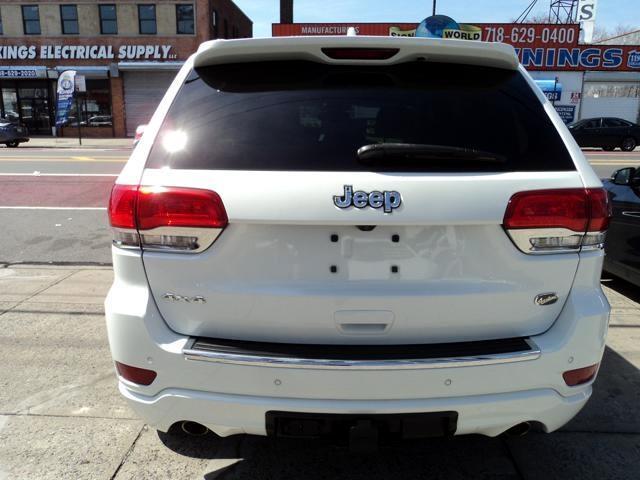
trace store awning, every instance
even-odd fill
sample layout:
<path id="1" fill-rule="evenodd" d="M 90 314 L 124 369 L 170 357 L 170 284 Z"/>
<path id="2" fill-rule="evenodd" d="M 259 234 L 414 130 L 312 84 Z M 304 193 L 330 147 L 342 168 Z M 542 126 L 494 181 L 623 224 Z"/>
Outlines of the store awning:
<path id="1" fill-rule="evenodd" d="M 68 70 L 75 70 L 78 75 L 82 75 L 88 78 L 108 78 L 109 68 L 108 66 L 63 66 L 56 66 L 56 71 L 61 72 Z"/>
<path id="2" fill-rule="evenodd" d="M 118 69 L 126 71 L 129 70 L 179 70 L 185 62 L 143 62 L 138 61 L 134 62 L 118 62 Z"/>

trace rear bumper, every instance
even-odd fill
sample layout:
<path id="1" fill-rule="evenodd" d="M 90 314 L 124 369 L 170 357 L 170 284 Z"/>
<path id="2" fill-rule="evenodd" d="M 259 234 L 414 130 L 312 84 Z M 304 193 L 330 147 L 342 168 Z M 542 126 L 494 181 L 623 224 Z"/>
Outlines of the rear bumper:
<path id="1" fill-rule="evenodd" d="M 281 411 L 364 414 L 402 413 L 456 411 L 458 415 L 456 435 L 477 434 L 496 436 L 513 426 L 526 421 L 539 421 L 548 432 L 559 428 L 579 412 L 591 395 L 591 387 L 584 389 L 572 396 L 564 397 L 550 389 L 544 389 L 487 395 L 407 400 L 357 400 L 301 399 L 234 395 L 176 389 L 168 389 L 152 398 L 136 393 L 120 382 L 120 391 L 137 414 L 157 429 L 165 431 L 174 423 L 187 419 L 205 425 L 220 436 L 239 434 L 267 435 L 265 419 L 267 411 Z"/>
<path id="2" fill-rule="evenodd" d="M 600 363 L 605 344 L 609 306 L 598 284 L 601 256 L 597 253 L 584 255 L 570 295 L 559 318 L 548 331 L 531 338 L 539 351 L 523 361 L 476 364 L 425 365 L 414 368 L 362 369 L 289 367 L 189 360 L 185 352 L 194 340 L 171 331 L 163 321 L 149 291 L 140 259 L 136 253 L 119 253 L 114 258 L 116 279 L 105 304 L 109 339 L 113 358 L 123 363 L 155 370 L 159 374 L 151 386 L 143 387 L 120 380 L 120 390 L 135 411 L 152 426 L 165 431 L 175 422 L 188 419 L 203 424 L 222 436 L 240 433 L 266 434 L 265 413 L 274 410 L 295 412 L 368 414 L 455 411 L 459 414 L 457 434 L 477 433 L 494 436 L 523 421 L 539 422 L 546 431 L 553 431 L 571 419 L 587 401 L 591 393 L 591 384 L 568 388 L 561 377 L 564 371 Z"/>

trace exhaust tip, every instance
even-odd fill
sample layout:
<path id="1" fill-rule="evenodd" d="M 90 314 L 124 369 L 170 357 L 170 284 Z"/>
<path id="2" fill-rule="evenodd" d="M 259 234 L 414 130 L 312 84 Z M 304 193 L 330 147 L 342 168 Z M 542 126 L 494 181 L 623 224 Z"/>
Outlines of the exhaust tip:
<path id="1" fill-rule="evenodd" d="M 510 437 L 521 437 L 527 434 L 531 430 L 531 426 L 530 422 L 523 422 L 510 428 L 503 434 Z"/>
<path id="2" fill-rule="evenodd" d="M 191 436 L 202 436 L 206 435 L 209 431 L 207 427 L 196 422 L 190 421 L 184 421 L 180 424 L 183 432 Z"/>

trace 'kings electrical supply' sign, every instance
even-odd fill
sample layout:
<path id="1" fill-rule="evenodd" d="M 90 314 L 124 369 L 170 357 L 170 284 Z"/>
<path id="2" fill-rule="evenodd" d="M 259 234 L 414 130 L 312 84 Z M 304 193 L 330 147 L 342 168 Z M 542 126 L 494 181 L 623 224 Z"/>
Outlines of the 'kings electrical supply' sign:
<path id="1" fill-rule="evenodd" d="M 111 45 L 3 45 L 0 49 L 0 60 L 58 60 L 65 59 L 78 60 L 111 59 L 124 60 L 164 60 L 176 58 L 171 45 L 122 45 L 115 48 Z"/>

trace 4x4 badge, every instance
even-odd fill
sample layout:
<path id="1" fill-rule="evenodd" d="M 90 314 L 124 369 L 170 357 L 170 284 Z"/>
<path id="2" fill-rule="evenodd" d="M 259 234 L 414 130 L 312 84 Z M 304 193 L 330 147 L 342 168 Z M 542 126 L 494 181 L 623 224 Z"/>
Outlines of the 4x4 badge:
<path id="1" fill-rule="evenodd" d="M 383 208 L 384 213 L 390 213 L 401 205 L 402 201 L 400 192 L 394 191 L 373 191 L 369 193 L 362 191 L 353 192 L 353 187 L 350 185 L 344 185 L 344 194 L 341 196 L 335 195 L 333 199 L 335 206 L 342 209 L 348 208 L 352 206 L 361 209 L 369 206 L 376 209 Z"/>

